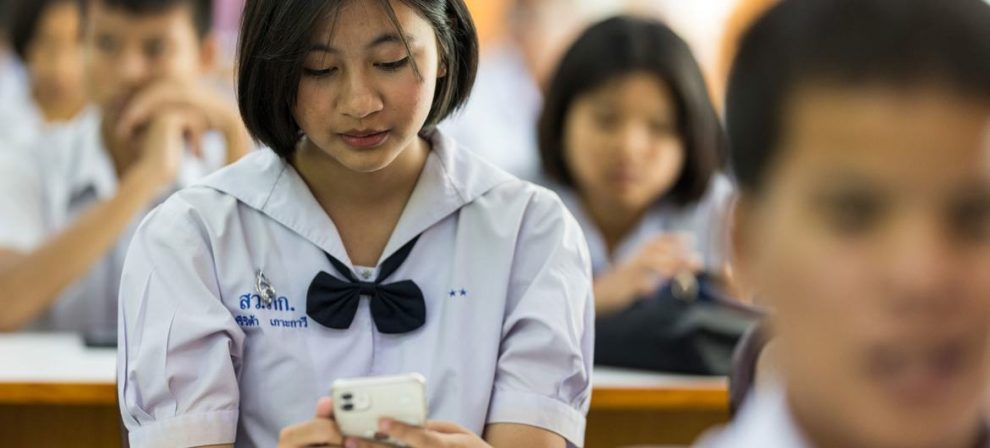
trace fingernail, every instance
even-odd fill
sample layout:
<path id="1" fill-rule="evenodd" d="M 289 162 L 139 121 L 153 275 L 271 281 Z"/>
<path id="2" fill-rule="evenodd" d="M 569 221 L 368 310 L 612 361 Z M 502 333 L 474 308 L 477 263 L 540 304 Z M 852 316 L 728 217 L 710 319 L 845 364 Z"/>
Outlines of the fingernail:
<path id="1" fill-rule="evenodd" d="M 347 439 L 345 442 L 345 448 L 358 448 L 358 444 L 356 440 L 352 439 Z"/>
<path id="2" fill-rule="evenodd" d="M 389 431 L 392 427 L 392 421 L 388 419 L 382 419 L 379 424 L 379 427 L 380 431 Z"/>

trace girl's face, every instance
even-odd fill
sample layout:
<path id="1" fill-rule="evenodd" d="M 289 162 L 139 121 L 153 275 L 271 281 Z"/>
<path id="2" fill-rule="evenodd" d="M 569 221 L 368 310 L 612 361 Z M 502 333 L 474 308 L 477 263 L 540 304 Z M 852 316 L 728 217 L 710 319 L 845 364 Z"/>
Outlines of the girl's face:
<path id="1" fill-rule="evenodd" d="M 334 20 L 328 20 L 324 28 L 313 37 L 310 49 L 305 59 L 294 112 L 295 119 L 307 137 L 307 144 L 330 156 L 345 168 L 357 172 L 374 172 L 389 166 L 407 147 L 415 143 L 430 111 L 438 76 L 443 76 L 434 28 L 416 10 L 399 1 L 390 2 L 411 51 L 410 55 L 389 15 L 376 0 L 350 0 L 341 5 Z M 412 60 L 417 64 L 419 75 L 414 68 Z"/>
<path id="2" fill-rule="evenodd" d="M 774 311 L 779 361 L 796 418 L 823 446 L 950 447 L 982 426 L 990 329 L 990 105 L 955 96 L 938 88 L 855 88 L 816 86 L 798 90 L 783 113 L 780 153 L 769 170 L 761 193 L 745 193 L 736 212 L 736 268 Z"/>
<path id="3" fill-rule="evenodd" d="M 564 159 L 578 189 L 586 201 L 602 201 L 620 206 L 627 210 L 643 211 L 670 190 L 680 175 L 685 159 L 684 142 L 678 130 L 676 103 L 669 86 L 654 75 L 646 73 L 635 73 L 609 82 L 601 87 L 576 98 L 565 118 L 564 133 Z"/>

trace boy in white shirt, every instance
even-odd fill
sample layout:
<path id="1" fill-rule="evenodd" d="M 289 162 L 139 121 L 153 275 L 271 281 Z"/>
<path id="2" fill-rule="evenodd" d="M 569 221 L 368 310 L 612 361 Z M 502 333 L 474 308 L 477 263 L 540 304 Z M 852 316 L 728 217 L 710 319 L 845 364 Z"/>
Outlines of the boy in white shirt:
<path id="1" fill-rule="evenodd" d="M 744 37 L 731 77 L 726 111 L 733 167 L 741 188 L 733 240 L 739 274 L 773 310 L 774 362 L 779 377 L 750 397 L 732 426 L 702 445 L 717 447 L 858 447 L 955 448 L 988 446 L 985 406 L 990 328 L 990 132 L 990 6 L 981 0 L 807 0 L 782 2 L 754 25 Z"/>
<path id="2" fill-rule="evenodd" d="M 199 83 L 201 76 L 213 66 L 217 46 L 210 34 L 212 3 L 208 0 L 97 0 L 86 3 L 84 43 L 89 94 L 96 106 L 62 130 L 53 132 L 19 151 L 9 151 L 0 158 L 0 217 L 0 288 L 4 293 L 0 330 L 29 329 L 67 331 L 112 331 L 116 326 L 116 292 L 129 235 L 144 213 L 175 188 L 237 158 L 249 148 L 248 138 L 235 107 Z M 175 135 L 185 136 L 188 145 L 174 144 Z M 226 148 L 215 139 L 215 134 L 222 134 Z M 188 157 L 182 149 L 186 148 L 200 157 Z"/>

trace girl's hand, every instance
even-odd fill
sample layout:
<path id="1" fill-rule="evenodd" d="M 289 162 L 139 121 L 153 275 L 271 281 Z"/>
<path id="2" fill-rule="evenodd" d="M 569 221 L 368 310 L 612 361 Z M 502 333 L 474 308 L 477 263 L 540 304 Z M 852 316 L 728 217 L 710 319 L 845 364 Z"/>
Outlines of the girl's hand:
<path id="1" fill-rule="evenodd" d="M 380 425 L 380 431 L 403 444 L 413 448 L 492 448 L 482 438 L 465 428 L 450 422 L 435 421 L 427 422 L 425 427 L 411 426 L 394 420 L 384 419 Z"/>
<path id="2" fill-rule="evenodd" d="M 341 446 L 344 440 L 333 417 L 333 407 L 331 398 L 321 398 L 317 404 L 315 418 L 306 422 L 284 428 L 279 435 L 278 448 L 296 448 L 318 446 Z"/>
<path id="3" fill-rule="evenodd" d="M 625 262 L 616 266 L 610 271 L 600 275 L 594 280 L 594 289 L 597 313 L 602 314 L 619 311 L 629 306 L 641 298 L 655 291 L 663 281 L 684 273 L 697 273 L 703 269 L 701 258 L 694 250 L 693 244 L 688 236 L 668 234 L 659 236 L 645 244 L 636 256 Z"/>

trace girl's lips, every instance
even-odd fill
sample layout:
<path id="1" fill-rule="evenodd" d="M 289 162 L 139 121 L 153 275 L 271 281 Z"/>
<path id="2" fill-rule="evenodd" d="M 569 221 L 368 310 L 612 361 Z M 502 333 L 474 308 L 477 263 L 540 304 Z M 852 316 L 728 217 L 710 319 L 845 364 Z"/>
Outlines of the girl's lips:
<path id="1" fill-rule="evenodd" d="M 357 148 L 364 149 L 373 148 L 379 146 L 385 142 L 389 135 L 389 131 L 380 131 L 376 132 L 357 132 L 340 134 L 341 138 L 350 146 Z"/>

